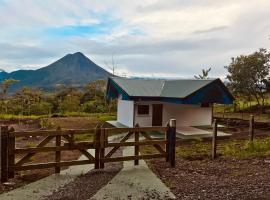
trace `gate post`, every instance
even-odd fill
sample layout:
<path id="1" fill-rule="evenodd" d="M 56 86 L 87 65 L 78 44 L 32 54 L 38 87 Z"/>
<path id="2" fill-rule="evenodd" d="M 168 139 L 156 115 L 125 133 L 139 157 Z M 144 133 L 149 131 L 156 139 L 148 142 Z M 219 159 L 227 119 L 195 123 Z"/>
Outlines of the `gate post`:
<path id="1" fill-rule="evenodd" d="M 216 157 L 217 143 L 217 119 L 214 119 L 213 124 L 213 130 L 212 145 L 212 159 L 215 159 Z"/>
<path id="2" fill-rule="evenodd" d="M 15 164 L 15 151 L 14 153 L 15 147 L 15 136 L 10 134 L 16 130 L 12 127 L 11 127 L 8 132 L 8 178 L 14 178 L 15 173 L 14 172 L 14 168 L 13 168 Z"/>
<path id="3" fill-rule="evenodd" d="M 59 163 L 61 162 L 61 151 L 55 151 L 55 164 L 56 162 L 55 169 L 55 173 L 59 174 L 61 170 L 61 167 L 59 167 Z M 56 147 L 60 147 L 61 145 L 61 127 L 58 127 L 57 130 L 59 133 L 60 134 L 56 135 L 56 138 L 55 143 Z"/>
<path id="4" fill-rule="evenodd" d="M 7 182 L 8 180 L 8 126 L 1 126 L 1 182 Z"/>
<path id="5" fill-rule="evenodd" d="M 100 125 L 98 124 L 95 129 L 94 141 L 95 149 L 95 169 L 99 169 L 100 167 L 100 158 L 99 160 L 100 156 L 100 138 L 101 132 Z"/>
<path id="6" fill-rule="evenodd" d="M 170 134 L 169 136 L 170 130 L 170 126 L 168 121 L 167 125 L 166 134 L 165 132 L 166 142 L 165 148 L 166 150 L 166 155 L 167 153 L 166 158 L 166 162 L 169 162 L 170 156 Z"/>
<path id="7" fill-rule="evenodd" d="M 139 146 L 137 143 L 134 147 L 134 152 L 135 156 L 139 156 Z M 139 142 L 139 133 L 138 129 L 136 129 L 134 139 L 136 143 Z M 139 165 L 139 160 L 137 159 L 134 160 L 134 165 Z M 135 128 L 139 128 L 139 124 L 137 123 L 135 126 Z"/>
<path id="8" fill-rule="evenodd" d="M 174 119 L 170 119 L 169 126 L 169 160 L 171 167 L 175 167 L 175 147 L 176 141 L 175 143 L 176 137 L 176 120 Z"/>
<path id="9" fill-rule="evenodd" d="M 249 132 L 250 138 L 250 142 L 253 142 L 254 138 L 254 115 L 250 115 L 249 126 Z"/>
<path id="10" fill-rule="evenodd" d="M 104 142 L 108 139 L 106 139 L 105 128 L 103 128 L 101 129 L 100 140 L 100 149 L 99 164 L 101 169 L 105 168 L 104 167 L 104 162 L 105 161 L 101 160 L 105 158 L 105 143 L 107 142 Z"/>

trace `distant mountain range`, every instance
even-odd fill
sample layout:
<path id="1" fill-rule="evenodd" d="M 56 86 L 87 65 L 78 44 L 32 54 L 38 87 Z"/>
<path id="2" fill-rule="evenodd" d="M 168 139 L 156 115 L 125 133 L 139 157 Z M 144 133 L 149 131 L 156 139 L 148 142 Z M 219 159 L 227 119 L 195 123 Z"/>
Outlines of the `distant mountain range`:
<path id="1" fill-rule="evenodd" d="M 14 71 L 10 73 L 4 71 L 0 71 L 0 81 L 11 78 L 20 81 L 12 86 L 12 90 L 20 88 L 24 86 L 33 87 L 37 87 L 49 90 L 53 88 L 58 84 L 73 85 L 71 86 L 80 87 L 92 81 L 101 79 L 105 79 L 113 74 L 107 71 L 96 64 L 83 54 L 79 52 L 67 55 L 53 63 L 45 67 L 35 70 L 22 70 Z"/>

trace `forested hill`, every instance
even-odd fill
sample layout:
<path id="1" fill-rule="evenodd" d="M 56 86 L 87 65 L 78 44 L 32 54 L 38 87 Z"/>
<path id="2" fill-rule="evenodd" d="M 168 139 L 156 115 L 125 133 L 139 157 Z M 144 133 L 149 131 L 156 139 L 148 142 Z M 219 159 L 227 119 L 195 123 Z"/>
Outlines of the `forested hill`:
<path id="1" fill-rule="evenodd" d="M 89 59 L 83 53 L 78 52 L 76 53 L 67 55 L 53 63 L 45 67 L 35 70 L 20 70 L 9 73 L 5 72 L 0 72 L 0 81 L 11 78 L 14 79 L 19 80 L 19 82 L 12 85 L 12 89 L 18 89 L 25 86 L 32 87 L 37 87 L 47 89 L 53 89 L 56 85 L 61 84 L 76 86 L 82 86 L 92 81 L 101 79 L 105 79 L 112 74 L 100 67 Z"/>

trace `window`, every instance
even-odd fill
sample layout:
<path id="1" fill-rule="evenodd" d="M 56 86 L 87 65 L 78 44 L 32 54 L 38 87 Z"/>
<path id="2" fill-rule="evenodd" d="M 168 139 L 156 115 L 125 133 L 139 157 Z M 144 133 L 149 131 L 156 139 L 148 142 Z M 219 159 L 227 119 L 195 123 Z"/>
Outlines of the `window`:
<path id="1" fill-rule="evenodd" d="M 142 115 L 148 115 L 149 113 L 149 105 L 138 105 L 138 107 L 137 114 Z"/>
<path id="2" fill-rule="evenodd" d="M 201 107 L 209 107 L 210 106 L 209 103 L 201 103 Z"/>

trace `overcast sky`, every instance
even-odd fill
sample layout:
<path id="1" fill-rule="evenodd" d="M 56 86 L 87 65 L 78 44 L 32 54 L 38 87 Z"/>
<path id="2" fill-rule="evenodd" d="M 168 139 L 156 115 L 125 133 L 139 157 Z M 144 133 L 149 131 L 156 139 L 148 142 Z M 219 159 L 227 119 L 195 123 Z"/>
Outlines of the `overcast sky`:
<path id="1" fill-rule="evenodd" d="M 212 67 L 211 77 L 223 77 L 227 74 L 224 66 L 230 64 L 230 58 L 237 55 L 250 53 L 263 47 L 269 49 L 270 42 L 269 38 L 270 32 L 270 0 L 264 0 L 145 0 L 141 1 L 119 0 L 31 0 L 0 0 L 0 68 L 10 72 L 19 69 L 36 69 L 45 66 L 67 54 L 80 51 L 100 66 L 106 68 L 105 62 L 110 63 L 112 55 L 116 64 L 118 74 L 126 74 L 130 76 L 147 76 L 192 77 L 200 72 L 202 68 Z"/>

